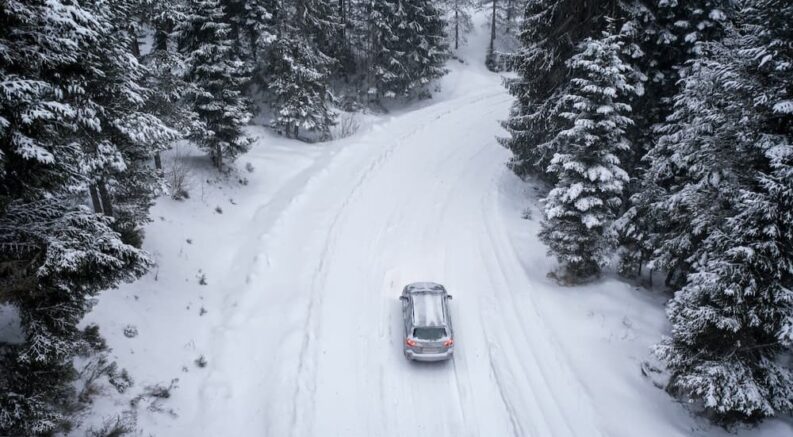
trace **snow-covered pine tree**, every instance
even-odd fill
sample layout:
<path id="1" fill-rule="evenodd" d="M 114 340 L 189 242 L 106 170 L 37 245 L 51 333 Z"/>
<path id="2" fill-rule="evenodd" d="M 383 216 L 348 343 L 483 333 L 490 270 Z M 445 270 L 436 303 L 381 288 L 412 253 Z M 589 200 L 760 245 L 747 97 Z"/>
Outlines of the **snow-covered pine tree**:
<path id="1" fill-rule="evenodd" d="M 341 60 L 346 59 L 348 47 L 342 42 L 343 31 L 339 8 L 334 4 L 339 0 L 296 0 L 295 10 L 296 14 L 293 18 L 293 24 L 300 29 L 301 33 L 308 38 L 317 51 L 330 58 L 331 72 L 337 72 L 341 66 Z"/>
<path id="2" fill-rule="evenodd" d="M 94 86 L 107 86 L 112 94 L 119 89 L 134 91 L 132 99 L 141 92 L 133 76 L 119 75 L 118 65 L 112 65 L 114 44 L 122 41 L 111 35 L 116 11 L 112 2 L 78 3 L 55 0 L 0 3 L 0 14 L 3 18 L 0 37 L 3 54 L 0 58 L 0 233 L 0 300 L 18 309 L 25 338 L 21 344 L 2 344 L 0 354 L 0 435 L 40 435 L 62 430 L 69 423 L 65 412 L 75 399 L 73 357 L 91 345 L 77 325 L 91 306 L 90 297 L 123 281 L 139 277 L 151 263 L 144 253 L 121 240 L 113 219 L 86 208 L 87 189 L 95 174 L 85 163 L 93 162 L 87 154 L 91 146 L 104 144 L 108 138 L 92 139 L 105 128 L 123 136 L 130 133 L 128 121 L 144 119 L 127 113 L 129 101 L 123 100 L 118 108 L 105 106 Z"/>
<path id="3" fill-rule="evenodd" d="M 196 86 L 186 80 L 187 66 L 184 55 L 177 50 L 176 43 L 172 35 L 177 23 L 182 22 L 186 16 L 186 4 L 182 2 L 154 2 L 142 4 L 138 12 L 139 19 L 151 27 L 154 32 L 153 44 L 150 51 L 141 55 L 140 62 L 146 67 L 145 86 L 149 91 L 146 101 L 145 110 L 157 115 L 165 124 L 175 130 L 182 137 L 200 137 L 204 132 L 205 127 L 191 105 L 184 104 L 185 99 L 196 92 Z M 163 171 L 160 153 L 154 155 L 156 169 L 162 173 Z"/>
<path id="4" fill-rule="evenodd" d="M 321 51 L 320 47 L 326 44 L 327 33 L 337 32 L 336 23 L 316 14 L 328 8 L 325 0 L 302 0 L 292 5 L 282 4 L 282 8 L 278 10 L 277 36 L 266 57 L 266 81 L 273 111 L 272 127 L 291 137 L 298 138 L 301 130 L 319 134 L 319 139 L 327 139 L 335 117 L 329 106 L 333 98 L 329 89 L 330 71 L 335 60 Z M 315 11 L 314 6 L 320 7 Z"/>
<path id="5" fill-rule="evenodd" d="M 497 22 L 497 31 L 508 39 L 507 44 L 502 45 L 502 48 L 514 48 L 513 43 L 517 42 L 516 40 L 519 34 L 525 8 L 528 0 L 500 0 L 497 4 L 497 12 L 496 16 Z"/>
<path id="6" fill-rule="evenodd" d="M 508 119 L 502 124 L 511 136 L 499 139 L 501 143 L 514 153 L 508 165 L 515 173 L 522 177 L 530 175 L 553 182 L 553 173 L 545 172 L 555 152 L 553 139 L 563 129 L 564 121 L 555 116 L 560 99 L 566 93 L 570 78 L 566 63 L 573 54 L 578 43 L 588 36 L 597 34 L 603 24 L 593 20 L 596 12 L 586 8 L 576 7 L 575 0 L 528 0 L 524 14 L 524 20 L 520 36 L 521 48 L 514 58 L 519 78 L 508 82 L 510 93 L 516 98 Z"/>
<path id="7" fill-rule="evenodd" d="M 674 159 L 658 160 L 653 169 L 671 168 L 660 175 L 675 176 L 675 182 L 655 199 L 673 207 L 675 223 L 686 225 L 678 229 L 685 236 L 671 247 L 661 246 L 659 259 L 686 273 L 684 285 L 669 304 L 668 313 L 673 326 L 672 335 L 656 349 L 673 373 L 668 389 L 679 396 L 698 400 L 709 414 L 720 421 L 751 420 L 793 412 L 793 369 L 788 358 L 793 350 L 793 102 L 793 51 L 789 43 L 793 38 L 793 4 L 779 0 L 754 0 L 741 3 L 741 25 L 720 43 L 707 44 L 676 101 L 676 109 L 662 139 L 676 150 Z M 677 231 L 660 228 L 661 239 Z"/>
<path id="8" fill-rule="evenodd" d="M 625 216 L 620 219 L 619 233 L 622 241 L 621 270 L 631 276 L 640 271 L 642 262 L 652 257 L 654 261 L 649 267 L 667 271 L 666 285 L 680 287 L 689 271 L 689 253 L 695 245 L 690 232 L 681 232 L 689 225 L 685 220 L 678 222 L 680 215 L 650 206 L 662 203 L 657 197 L 670 188 L 679 180 L 675 173 L 686 169 L 679 169 L 674 157 L 678 155 L 675 141 L 668 141 L 671 132 L 678 128 L 677 121 L 668 118 L 672 112 L 672 99 L 676 89 L 675 85 L 688 69 L 689 62 L 697 56 L 708 41 L 718 41 L 724 33 L 724 27 L 735 13 L 733 2 L 729 0 L 699 0 L 691 3 L 661 2 L 648 8 L 633 8 L 630 21 L 623 27 L 623 34 L 630 37 L 639 48 L 634 67 L 646 73 L 645 92 L 635 104 L 640 109 L 634 116 L 638 126 L 634 133 L 636 146 L 631 167 L 649 167 L 637 183 Z M 669 240 L 661 235 L 670 229 L 679 229 Z M 643 162 L 637 161 L 644 155 Z M 663 247 L 659 254 L 657 249 Z"/>
<path id="9" fill-rule="evenodd" d="M 648 231 L 651 222 L 658 220 L 646 206 L 652 202 L 653 189 L 642 182 L 641 173 L 651 163 L 649 159 L 641 160 L 651 149 L 656 148 L 654 153 L 660 156 L 660 151 L 657 147 L 660 130 L 672 111 L 673 97 L 678 91 L 678 82 L 686 73 L 689 61 L 696 57 L 703 42 L 719 40 L 734 13 L 734 2 L 730 0 L 700 0 L 683 2 L 671 1 L 636 1 L 619 3 L 624 21 L 620 31 L 627 43 L 624 50 L 626 58 L 630 58 L 641 84 L 641 93 L 634 102 L 634 120 L 636 124 L 631 133 L 633 151 L 626 159 L 625 165 L 635 177 L 630 189 L 633 194 L 629 202 L 630 206 L 618 221 L 617 231 L 620 236 L 620 273 L 626 276 L 633 277 L 639 274 L 643 264 L 651 255 L 656 242 L 651 240 L 655 234 Z"/>
<path id="10" fill-rule="evenodd" d="M 273 128 L 289 137 L 299 138 L 301 130 L 319 134 L 319 139 L 323 140 L 328 138 L 331 126 L 335 123 L 335 116 L 328 106 L 332 101 L 332 96 L 328 88 L 330 58 L 313 48 L 295 28 L 294 32 L 282 33 L 271 47 L 267 58 L 268 72 L 267 77 L 268 93 L 271 97 L 274 115 L 271 123 Z"/>
<path id="11" fill-rule="evenodd" d="M 275 37 L 275 31 L 277 20 L 278 0 L 224 0 L 225 10 L 229 17 L 232 38 L 236 40 L 237 50 L 240 57 L 247 65 L 252 74 L 252 83 L 256 89 L 252 91 L 255 93 L 264 87 L 263 76 L 266 70 L 265 55 Z"/>
<path id="12" fill-rule="evenodd" d="M 473 26 L 472 18 L 471 14 L 476 6 L 476 0 L 444 0 L 444 9 L 446 16 L 447 32 L 455 50 L 466 43 L 466 34 L 472 30 Z"/>
<path id="13" fill-rule="evenodd" d="M 224 161 L 232 160 L 248 150 L 253 140 L 244 134 L 243 127 L 250 120 L 249 103 L 242 92 L 250 78 L 250 66 L 240 59 L 238 41 L 234 39 L 232 34 L 231 17 L 224 8 L 224 3 L 219 0 L 191 0 L 189 4 L 190 8 L 186 18 L 178 27 L 180 38 L 180 48 L 186 57 L 188 68 L 187 79 L 197 87 L 190 97 L 194 109 L 206 127 L 204 134 L 196 140 L 203 149 L 207 150 L 215 166 L 219 169 L 223 169 Z"/>
<path id="14" fill-rule="evenodd" d="M 554 140 L 556 151 L 547 170 L 557 182 L 546 198 L 544 210 L 546 218 L 542 225 L 541 238 L 549 247 L 551 253 L 558 258 L 564 270 L 562 279 L 568 282 L 576 282 L 599 274 L 601 267 L 606 265 L 613 242 L 608 234 L 609 228 L 620 207 L 628 175 L 620 166 L 620 156 L 630 149 L 626 130 L 631 124 L 629 102 L 635 89 L 629 82 L 631 68 L 620 57 L 621 43 L 615 35 L 606 33 L 599 39 L 587 38 L 579 47 L 579 51 L 568 62 L 572 77 L 569 92 L 561 98 L 558 117 L 566 120 L 568 127 L 557 134 Z"/>
<path id="15" fill-rule="evenodd" d="M 132 55 L 139 53 L 137 37 L 130 32 L 136 0 L 108 0 L 106 8 L 97 8 L 97 14 L 102 13 L 101 19 L 109 25 L 92 51 L 96 63 L 104 74 L 89 79 L 86 95 L 95 106 L 95 115 L 98 126 L 84 129 L 92 132 L 81 141 L 83 149 L 83 168 L 92 179 L 100 201 L 94 204 L 96 210 L 101 209 L 104 214 L 115 218 L 114 227 L 121 232 L 125 240 L 139 246 L 142 241 L 140 226 L 148 221 L 148 212 L 156 196 L 162 192 L 162 178 L 152 164 L 159 152 L 168 148 L 170 143 L 180 137 L 179 133 L 167 126 L 156 114 L 149 100 L 155 93 L 144 86 L 151 73 Z"/>
<path id="16" fill-rule="evenodd" d="M 369 12 L 369 49 L 367 65 L 371 87 L 368 92 L 374 95 L 375 99 L 427 95 L 426 85 L 445 74 L 444 64 L 448 56 L 448 46 L 444 29 L 445 25 L 440 11 L 430 0 L 383 0 L 372 2 Z"/>
<path id="17" fill-rule="evenodd" d="M 487 9 L 490 20 L 490 40 L 485 62 L 487 67 L 493 71 L 498 71 L 504 69 L 503 60 L 499 60 L 499 55 L 505 53 L 514 53 L 520 46 L 520 42 L 519 38 L 523 20 L 527 5 L 530 0 L 493 0 L 489 5 L 482 4 Z"/>
<path id="18" fill-rule="evenodd" d="M 634 65 L 645 76 L 646 90 L 636 104 L 639 109 L 634 116 L 637 122 L 636 140 L 638 151 L 636 159 L 640 159 L 655 143 L 657 136 L 653 134 L 654 127 L 664 123 L 665 119 L 672 111 L 672 98 L 678 91 L 677 83 L 685 74 L 688 62 L 697 56 L 701 43 L 720 40 L 725 28 L 734 14 L 734 0 L 696 0 L 683 2 L 666 0 L 646 2 L 636 1 L 623 6 L 625 21 L 621 33 L 634 44 L 628 45 Z"/>

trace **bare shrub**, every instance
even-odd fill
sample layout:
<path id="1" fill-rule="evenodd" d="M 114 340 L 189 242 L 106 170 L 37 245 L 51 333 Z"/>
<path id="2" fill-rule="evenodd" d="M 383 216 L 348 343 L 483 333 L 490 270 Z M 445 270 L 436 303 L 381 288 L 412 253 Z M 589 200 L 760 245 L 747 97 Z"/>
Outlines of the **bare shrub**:
<path id="1" fill-rule="evenodd" d="M 134 415 L 127 414 L 119 416 L 105 420 L 103 424 L 98 429 L 92 428 L 86 432 L 86 436 L 91 437 L 121 437 L 133 434 L 136 430 L 136 421 Z"/>
<path id="2" fill-rule="evenodd" d="M 190 170 L 189 166 L 185 161 L 184 157 L 180 150 L 177 148 L 166 174 L 166 181 L 170 190 L 171 197 L 176 200 L 181 200 L 189 198 L 190 180 Z"/>
<path id="3" fill-rule="evenodd" d="M 133 325 L 128 325 L 124 327 L 123 332 L 124 336 L 128 338 L 133 338 L 137 336 L 138 334 L 138 329 Z"/>
<path id="4" fill-rule="evenodd" d="M 355 134 L 361 127 L 359 118 L 357 113 L 348 113 L 344 112 L 339 119 L 338 128 L 336 136 L 336 139 L 346 138 L 351 136 Z"/>
<path id="5" fill-rule="evenodd" d="M 162 384 L 158 384 L 151 386 L 146 386 L 143 392 L 130 400 L 131 407 L 136 408 L 144 401 L 148 401 L 148 406 L 146 407 L 148 411 L 160 413 L 166 413 L 176 418 L 176 413 L 171 409 L 166 409 L 162 403 L 171 397 L 171 392 L 178 387 L 178 378 L 173 378 L 168 386 Z"/>
<path id="6" fill-rule="evenodd" d="M 117 363 L 109 360 L 105 354 L 101 354 L 89 360 L 85 367 L 81 370 L 79 375 L 82 386 L 78 395 L 79 401 L 83 403 L 91 403 L 94 397 L 98 394 L 102 392 L 101 378 L 106 378 L 108 383 L 120 393 L 124 392 L 133 385 L 133 381 L 131 377 L 125 369 L 119 369 Z"/>

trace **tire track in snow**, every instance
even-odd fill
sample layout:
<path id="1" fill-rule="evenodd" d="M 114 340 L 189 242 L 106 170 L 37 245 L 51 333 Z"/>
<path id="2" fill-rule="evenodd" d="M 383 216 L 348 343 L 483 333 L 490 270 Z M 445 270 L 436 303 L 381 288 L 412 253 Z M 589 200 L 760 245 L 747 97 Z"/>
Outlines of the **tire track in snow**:
<path id="1" fill-rule="evenodd" d="M 244 272 L 244 284 L 249 285 L 255 276 L 253 272 L 257 263 L 263 262 L 269 266 L 270 260 L 267 252 L 262 253 L 259 247 L 267 238 L 273 230 L 281 224 L 285 213 L 297 200 L 292 194 L 297 191 L 302 191 L 320 176 L 320 170 L 328 165 L 339 150 L 333 146 L 324 150 L 305 168 L 293 176 L 280 188 L 275 192 L 267 202 L 256 208 L 252 220 L 258 236 L 252 240 L 261 243 L 247 245 L 238 251 L 232 264 L 236 267 L 226 276 L 225 283 L 236 284 L 241 272 Z M 238 303 L 250 300 L 255 289 L 249 286 L 243 286 L 241 295 L 229 294 L 224 298 L 220 323 L 212 329 L 209 353 L 213 356 L 222 356 L 216 352 L 222 350 L 226 338 L 224 334 L 241 324 Z M 204 399 L 219 386 L 224 386 L 222 382 L 213 382 L 217 380 L 223 381 L 214 363 L 209 368 L 198 390 L 199 396 Z M 213 410 L 205 400 L 199 403 L 199 421 L 203 421 L 212 417 Z M 251 232 L 248 228 L 239 232 Z"/>
<path id="2" fill-rule="evenodd" d="M 517 327 L 522 334 L 521 340 L 529 345 L 527 349 L 536 357 L 532 362 L 532 368 L 527 368 L 525 362 L 519 363 L 526 375 L 540 376 L 539 382 L 536 377 L 531 379 L 532 388 L 531 393 L 543 411 L 542 418 L 552 431 L 559 431 L 558 427 L 546 421 L 550 418 L 555 418 L 554 423 L 562 423 L 568 432 L 563 435 L 576 436 L 580 435 L 595 436 L 600 435 L 594 415 L 589 406 L 592 401 L 588 399 L 575 405 L 564 404 L 559 398 L 559 392 L 569 393 L 571 390 L 578 395 L 578 400 L 582 396 L 587 397 L 586 391 L 564 360 L 560 358 L 557 347 L 553 345 L 553 337 L 544 322 L 533 301 L 529 300 L 530 308 L 533 313 L 534 331 L 529 331 L 517 309 L 526 307 L 516 302 L 512 293 L 504 293 L 503 290 L 509 290 L 509 278 L 519 278 L 520 288 L 527 287 L 525 272 L 522 268 L 518 271 L 512 268 L 509 275 L 504 268 L 520 262 L 513 256 L 507 259 L 499 250 L 509 240 L 503 232 L 500 239 L 496 237 L 493 222 L 493 217 L 483 213 L 483 221 L 487 242 L 481 245 L 489 249 L 483 253 L 483 259 L 487 260 L 489 265 L 488 271 L 494 292 L 494 301 L 500 304 L 499 318 L 510 323 L 510 327 Z M 482 211 L 499 211 L 495 197 L 498 193 L 498 184 L 493 181 L 493 188 L 484 200 Z M 555 366 L 552 373 L 558 376 L 561 369 L 564 378 L 553 378 L 543 364 L 546 360 L 537 360 L 536 351 L 542 352 L 546 358 L 552 357 Z M 575 414 L 575 426 L 567 418 L 571 407 L 584 407 Z M 547 409 L 543 399 L 551 399 L 552 412 Z M 541 399 L 534 393 L 540 389 L 544 394 Z M 547 430 L 538 435 L 549 435 Z M 513 336 L 508 339 L 514 344 Z M 556 383 L 552 388 L 551 381 Z M 568 400 L 574 397 L 568 396 Z"/>

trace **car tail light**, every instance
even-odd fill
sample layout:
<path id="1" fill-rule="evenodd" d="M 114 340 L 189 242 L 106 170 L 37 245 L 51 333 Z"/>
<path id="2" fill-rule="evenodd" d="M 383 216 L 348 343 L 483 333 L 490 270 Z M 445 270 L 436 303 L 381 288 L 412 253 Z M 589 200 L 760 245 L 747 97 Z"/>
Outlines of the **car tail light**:
<path id="1" fill-rule="evenodd" d="M 410 347 L 415 347 L 417 343 L 416 342 L 415 340 L 409 338 L 407 339 L 406 340 L 406 345 Z"/>
<path id="2" fill-rule="evenodd" d="M 445 348 L 451 347 L 454 343 L 453 339 L 447 339 L 443 344 Z"/>

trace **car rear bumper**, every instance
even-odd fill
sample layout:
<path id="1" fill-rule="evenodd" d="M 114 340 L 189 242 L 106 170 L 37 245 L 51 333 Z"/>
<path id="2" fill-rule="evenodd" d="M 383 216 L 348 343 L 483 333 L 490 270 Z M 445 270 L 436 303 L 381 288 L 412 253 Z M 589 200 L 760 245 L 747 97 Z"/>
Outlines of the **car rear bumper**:
<path id="1" fill-rule="evenodd" d="M 450 349 L 444 352 L 436 353 L 424 353 L 416 352 L 410 349 L 406 349 L 405 354 L 408 359 L 418 361 L 423 361 L 430 362 L 447 360 L 452 358 L 453 354 L 453 349 Z"/>

